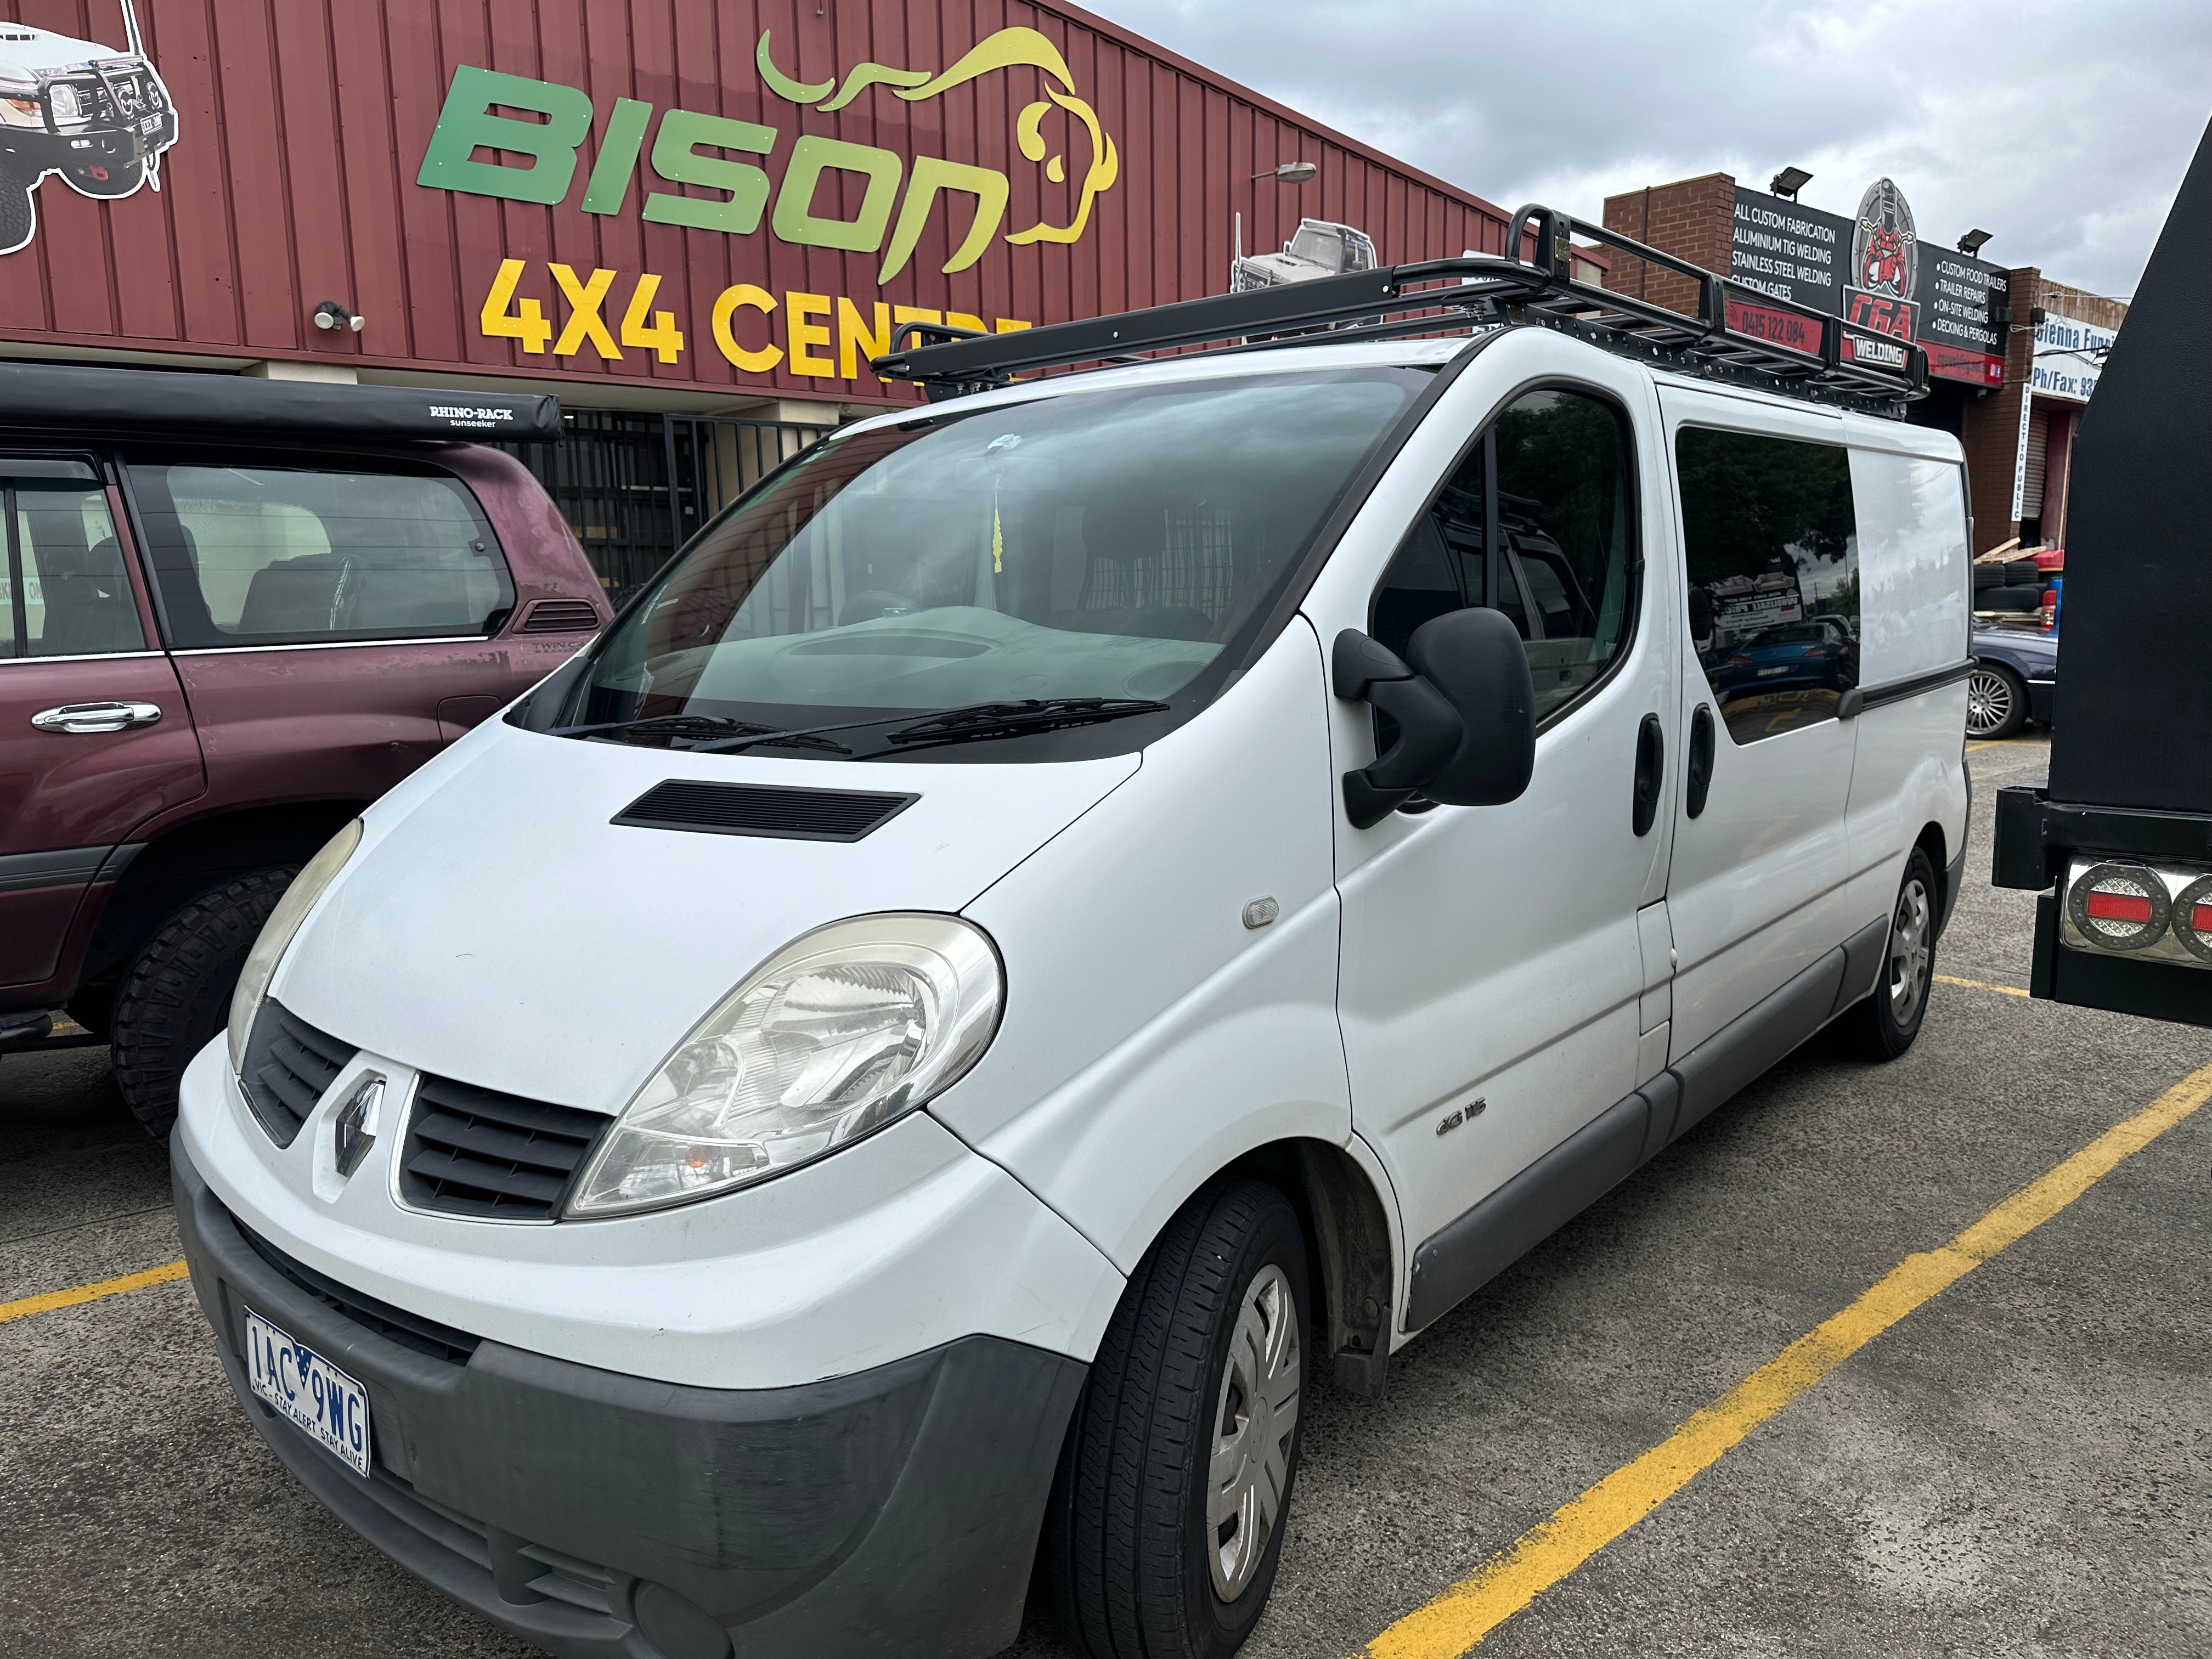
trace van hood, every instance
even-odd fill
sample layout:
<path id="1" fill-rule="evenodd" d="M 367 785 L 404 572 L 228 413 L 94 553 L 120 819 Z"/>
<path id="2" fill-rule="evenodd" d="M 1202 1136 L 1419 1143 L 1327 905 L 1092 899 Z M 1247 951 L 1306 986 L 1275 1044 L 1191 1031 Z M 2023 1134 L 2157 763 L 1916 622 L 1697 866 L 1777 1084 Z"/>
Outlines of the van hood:
<path id="1" fill-rule="evenodd" d="M 816 762 L 757 756 L 706 756 L 549 737 L 491 720 L 368 811 L 362 845 L 308 918 L 279 969 L 271 994 L 308 1023 L 385 1059 L 493 1090 L 586 1109 L 616 1112 L 713 1005 L 769 955 L 799 934 L 845 917 L 897 909 L 957 912 L 1135 772 L 1137 755 L 1054 764 L 969 762 L 925 764 Z M 915 794 L 918 799 L 858 841 L 844 842 L 615 825 L 610 821 L 659 784 L 672 780 Z"/>

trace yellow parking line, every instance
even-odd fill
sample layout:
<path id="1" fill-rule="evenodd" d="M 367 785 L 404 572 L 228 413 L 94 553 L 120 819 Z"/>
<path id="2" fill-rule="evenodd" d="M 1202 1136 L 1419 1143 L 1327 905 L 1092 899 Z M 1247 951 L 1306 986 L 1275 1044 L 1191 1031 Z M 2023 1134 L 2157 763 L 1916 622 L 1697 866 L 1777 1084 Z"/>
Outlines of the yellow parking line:
<path id="1" fill-rule="evenodd" d="M 1689 1419 L 1665 1440 L 1571 1500 L 1481 1569 L 1393 1624 L 1363 1650 L 1369 1659 L 1454 1659 L 1596 1554 L 1862 1346 L 1977 1267 L 2057 1214 L 2122 1162 L 2212 1100 L 2212 1065 L 2194 1073 L 1933 1251 L 1910 1256 L 1856 1299 Z"/>
<path id="2" fill-rule="evenodd" d="M 2047 746 L 2049 740 L 2036 738 L 2012 738 L 1988 740 L 1967 744 L 1964 752 L 1969 754 L 1993 746 Z"/>
<path id="3" fill-rule="evenodd" d="M 1938 974 L 1930 976 L 1937 982 L 1969 988 L 1976 988 L 2027 999 L 2032 995 L 2031 992 L 2020 988 L 1980 980 Z"/>
<path id="4" fill-rule="evenodd" d="M 43 1312 L 87 1303 L 187 1277 L 187 1263 L 179 1260 L 149 1270 L 0 1304 L 0 1323 Z"/>

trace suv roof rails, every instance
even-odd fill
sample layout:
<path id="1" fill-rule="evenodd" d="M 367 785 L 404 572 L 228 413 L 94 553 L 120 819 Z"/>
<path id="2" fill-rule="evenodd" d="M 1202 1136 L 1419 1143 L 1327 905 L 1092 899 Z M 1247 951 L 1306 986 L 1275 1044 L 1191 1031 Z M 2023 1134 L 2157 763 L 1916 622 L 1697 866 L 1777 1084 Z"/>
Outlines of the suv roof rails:
<path id="1" fill-rule="evenodd" d="M 1141 361 L 1144 354 L 1196 347 L 1216 352 L 1440 333 L 1503 325 L 1544 325 L 1675 371 L 1901 419 L 1907 405 L 1927 395 L 1926 355 L 1920 346 L 1850 326 L 1840 318 L 1814 312 L 1617 234 L 1534 204 L 1515 214 L 1506 238 L 1514 255 L 1468 255 L 1324 277 L 997 335 L 912 321 L 894 331 L 892 351 L 872 363 L 878 375 L 918 382 L 933 401 L 1007 386 L 1018 372 Z M 1574 278 L 1571 245 L 1577 234 L 1693 280 L 1699 302 L 1694 317 Z M 1802 321 L 1819 346 L 1810 350 L 1729 329 L 1726 312 L 1730 296 Z M 1533 232 L 1533 258 L 1517 256 Z M 1872 360 L 1869 350 L 1895 357 L 1893 364 Z"/>

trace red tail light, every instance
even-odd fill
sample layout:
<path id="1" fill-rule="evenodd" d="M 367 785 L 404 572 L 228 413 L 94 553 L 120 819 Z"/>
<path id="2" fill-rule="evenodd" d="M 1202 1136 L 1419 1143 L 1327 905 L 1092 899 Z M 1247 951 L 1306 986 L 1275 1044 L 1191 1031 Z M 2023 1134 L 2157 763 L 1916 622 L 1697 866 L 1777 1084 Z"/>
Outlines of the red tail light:
<path id="1" fill-rule="evenodd" d="M 2154 918 L 2153 901 L 2147 896 L 2106 890 L 2094 890 L 2087 896 L 2085 908 L 2090 918 L 2130 924 L 2148 924 Z M 2199 909 L 2212 916 L 2212 906 L 2199 906 Z"/>

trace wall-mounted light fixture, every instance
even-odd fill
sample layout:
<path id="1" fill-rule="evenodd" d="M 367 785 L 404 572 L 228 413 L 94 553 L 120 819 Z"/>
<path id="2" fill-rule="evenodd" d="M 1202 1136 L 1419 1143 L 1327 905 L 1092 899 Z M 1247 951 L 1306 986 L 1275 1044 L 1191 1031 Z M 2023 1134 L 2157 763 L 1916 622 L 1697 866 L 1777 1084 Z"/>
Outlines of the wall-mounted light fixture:
<path id="1" fill-rule="evenodd" d="M 365 327 L 365 318 L 354 313 L 346 306 L 333 301 L 325 301 L 319 304 L 313 314 L 315 325 L 320 330 L 333 331 L 343 328 L 358 333 Z"/>
<path id="2" fill-rule="evenodd" d="M 1992 239 L 1994 234 L 1977 228 L 1970 231 L 1960 238 L 1956 245 L 1958 251 L 1969 257 L 1977 257 L 1984 245 Z"/>
<path id="3" fill-rule="evenodd" d="M 1317 164 L 1310 161 L 1301 161 L 1284 163 L 1275 167 L 1252 175 L 1252 179 L 1273 179 L 1286 184 L 1302 184 L 1316 178 L 1319 171 Z"/>
<path id="4" fill-rule="evenodd" d="M 1770 182 L 1770 191 L 1776 196 L 1796 202 L 1800 190 L 1814 177 L 1811 173 L 1796 166 L 1789 166 L 1778 172 Z"/>

